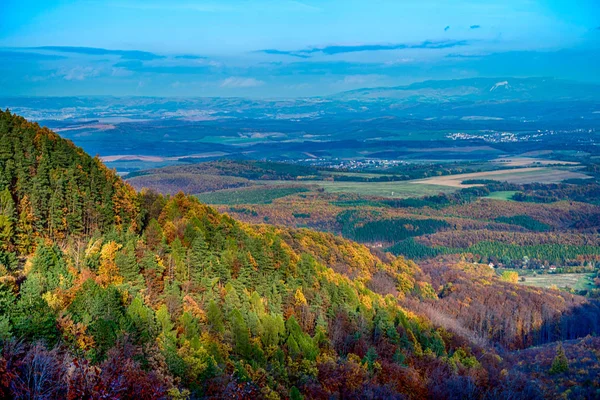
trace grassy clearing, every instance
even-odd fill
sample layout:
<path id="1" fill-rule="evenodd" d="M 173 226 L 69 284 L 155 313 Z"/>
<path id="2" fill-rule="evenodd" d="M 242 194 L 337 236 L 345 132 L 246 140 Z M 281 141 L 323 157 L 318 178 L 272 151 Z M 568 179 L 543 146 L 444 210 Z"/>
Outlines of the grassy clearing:
<path id="1" fill-rule="evenodd" d="M 496 200 L 513 201 L 512 196 L 518 192 L 516 191 L 500 191 L 496 192 L 493 192 L 483 198 Z"/>
<path id="2" fill-rule="evenodd" d="M 553 274 L 531 275 L 524 276 L 525 282 L 518 282 L 524 285 L 537 287 L 548 288 L 555 286 L 559 288 L 568 287 L 577 290 L 588 290 L 594 288 L 593 281 L 594 274 L 578 273 L 568 273 L 564 274 Z"/>
<path id="3" fill-rule="evenodd" d="M 584 179 L 589 178 L 589 176 L 571 169 L 538 168 L 524 168 L 497 175 L 491 178 L 495 180 L 518 184 L 537 183 L 558 183 L 564 180 L 571 179 Z"/>
<path id="4" fill-rule="evenodd" d="M 447 193 L 457 190 L 451 187 L 438 185 L 420 185 L 416 184 L 411 181 L 389 182 L 352 182 L 310 181 L 302 181 L 303 184 L 321 188 L 327 192 L 334 193 L 353 193 L 365 196 L 373 196 L 391 198 L 403 198 L 429 196 L 438 194 L 442 192 Z M 271 185 L 275 185 L 290 184 L 290 182 L 282 181 L 265 181 Z"/>
<path id="5" fill-rule="evenodd" d="M 392 177 L 396 175 L 392 174 L 384 173 L 379 174 L 379 173 L 356 172 L 339 172 L 335 171 L 337 172 L 328 172 L 329 175 L 337 176 L 352 177 L 362 178 L 369 179 L 385 177 Z"/>
<path id="6" fill-rule="evenodd" d="M 567 179 L 582 179 L 589 178 L 589 176 L 571 169 L 561 169 L 537 167 L 533 168 L 523 168 L 499 170 L 455 175 L 451 175 L 435 177 L 413 181 L 415 183 L 431 185 L 441 185 L 459 188 L 471 187 L 477 185 L 466 185 L 461 182 L 476 179 L 487 179 L 499 181 L 505 181 L 517 184 L 523 184 L 536 182 L 539 183 L 557 183 Z"/>
<path id="7" fill-rule="evenodd" d="M 248 188 L 219 190 L 214 192 L 198 194 L 199 200 L 207 204 L 222 205 L 257 204 L 268 204 L 276 199 L 294 194 L 308 191 L 308 189 L 300 186 L 290 187 L 256 186 Z"/>

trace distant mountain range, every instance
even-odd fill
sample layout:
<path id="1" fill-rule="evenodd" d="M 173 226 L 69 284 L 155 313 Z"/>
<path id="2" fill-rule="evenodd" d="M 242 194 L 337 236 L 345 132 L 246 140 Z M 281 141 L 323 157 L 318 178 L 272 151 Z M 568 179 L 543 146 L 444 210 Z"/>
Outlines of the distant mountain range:
<path id="1" fill-rule="evenodd" d="M 470 102 L 479 101 L 551 101 L 600 100 L 600 84 L 586 83 L 548 78 L 477 78 L 437 81 L 426 81 L 403 86 L 367 88 L 348 91 L 330 97 L 340 101 L 367 101 L 390 100 L 406 102 L 458 102 L 466 101 Z"/>
<path id="2" fill-rule="evenodd" d="M 222 120 L 228 120 L 227 127 L 232 128 L 234 119 L 240 123 L 235 129 L 246 129 L 246 120 L 284 122 L 315 121 L 327 118 L 333 123 L 356 118 L 373 119 L 390 116 L 412 120 L 444 120 L 475 116 L 492 117 L 497 120 L 533 121 L 550 120 L 574 128 L 591 128 L 586 120 L 600 120 L 600 84 L 578 82 L 546 78 L 494 77 L 420 82 L 404 86 L 365 88 L 322 97 L 254 99 L 250 98 L 172 97 L 119 97 L 97 96 L 75 97 L 0 97 L 0 109 L 8 108 L 30 120 L 37 121 L 54 129 L 75 131 L 87 124 L 98 130 L 98 124 L 109 124 L 106 128 L 125 123 L 146 123 L 150 121 L 176 121 L 188 124 L 215 124 L 223 128 Z M 278 125 L 263 127 L 268 132 L 280 132 L 286 129 Z M 324 125 L 302 127 L 303 131 L 321 131 Z M 484 128 L 512 129 L 511 125 L 493 126 L 488 123 Z M 557 126 L 536 126 L 536 129 L 549 129 Z M 438 129 L 430 124 L 418 128 Z M 466 127 L 462 120 L 460 128 Z M 87 149 L 94 152 L 99 149 Z"/>

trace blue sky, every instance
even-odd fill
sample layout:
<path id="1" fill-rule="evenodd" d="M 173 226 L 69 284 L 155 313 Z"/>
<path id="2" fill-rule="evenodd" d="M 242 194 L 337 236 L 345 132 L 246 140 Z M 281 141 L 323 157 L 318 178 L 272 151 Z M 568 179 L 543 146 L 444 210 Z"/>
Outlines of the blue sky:
<path id="1" fill-rule="evenodd" d="M 182 0 L 81 0 L 77 1 L 37 0 L 1 0 L 0 5 L 0 95 L 116 95 L 284 97 L 327 94 L 361 87 L 398 85 L 429 79 L 449 79 L 480 76 L 544 76 L 598 82 L 600 78 L 600 2 L 596 0 L 485 0 L 368 0 Z"/>

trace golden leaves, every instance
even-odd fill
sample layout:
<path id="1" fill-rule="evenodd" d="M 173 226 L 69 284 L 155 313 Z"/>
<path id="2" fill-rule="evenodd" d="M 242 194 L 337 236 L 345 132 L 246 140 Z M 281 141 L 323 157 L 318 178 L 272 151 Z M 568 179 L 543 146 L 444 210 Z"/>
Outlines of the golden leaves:
<path id="1" fill-rule="evenodd" d="M 122 283 L 123 279 L 120 275 L 115 260 L 116 253 L 122 246 L 114 241 L 110 241 L 102 246 L 100 253 L 100 266 L 98 272 L 98 277 L 97 279 L 98 283 L 105 287 L 111 284 L 118 284 Z"/>
<path id="2" fill-rule="evenodd" d="M 301 289 L 302 288 L 298 288 L 295 293 L 294 296 L 294 302 L 295 306 L 298 306 L 307 305 L 307 301 Z"/>
<path id="3" fill-rule="evenodd" d="M 63 332 L 63 336 L 66 341 L 72 343 L 82 350 L 87 351 L 93 348 L 95 344 L 93 337 L 87 333 L 87 326 L 82 323 L 74 323 L 69 315 L 63 315 L 58 320 L 59 329 Z"/>
<path id="4" fill-rule="evenodd" d="M 183 311 L 189 313 L 193 316 L 197 318 L 201 323 L 206 323 L 208 320 L 205 312 L 202 308 L 191 295 L 186 295 L 183 299 Z"/>

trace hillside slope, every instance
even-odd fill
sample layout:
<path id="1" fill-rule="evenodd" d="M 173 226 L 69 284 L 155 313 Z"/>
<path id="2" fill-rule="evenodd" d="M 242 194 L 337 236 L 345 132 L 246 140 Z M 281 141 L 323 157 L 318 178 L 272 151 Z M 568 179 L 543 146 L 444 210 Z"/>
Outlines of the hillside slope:
<path id="1" fill-rule="evenodd" d="M 54 239 L 62 239 L 71 234 L 89 234 L 97 230 L 104 233 L 114 227 L 118 228 L 127 227 L 138 228 L 139 207 L 136 193 L 119 179 L 115 172 L 108 169 L 96 158 L 91 157 L 68 141 L 63 140 L 55 133 L 7 112 L 0 112 L 0 229 L 3 249 L 24 252 L 31 250 L 35 238 L 44 236 Z"/>

